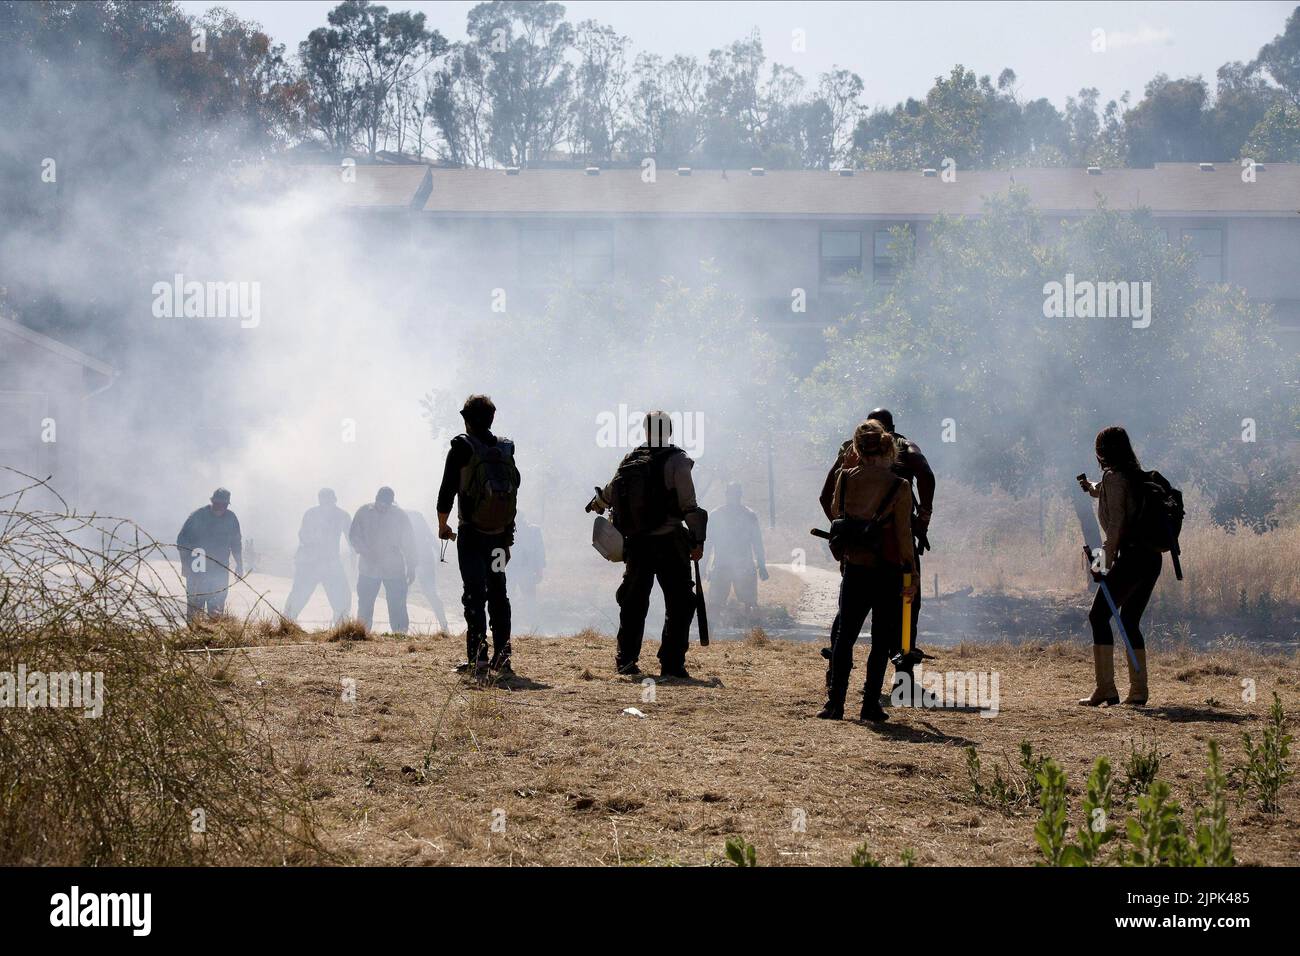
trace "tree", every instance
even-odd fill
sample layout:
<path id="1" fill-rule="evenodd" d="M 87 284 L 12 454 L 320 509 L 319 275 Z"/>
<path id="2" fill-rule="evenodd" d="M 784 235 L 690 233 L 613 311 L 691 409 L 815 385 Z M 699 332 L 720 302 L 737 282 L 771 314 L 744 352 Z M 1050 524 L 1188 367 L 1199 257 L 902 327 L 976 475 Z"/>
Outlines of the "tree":
<path id="1" fill-rule="evenodd" d="M 475 44 L 458 43 L 451 48 L 443 67 L 434 77 L 427 96 L 427 110 L 442 137 L 443 145 L 441 152 L 444 158 L 460 165 L 486 167 L 491 161 L 491 96 L 487 81 L 488 61 Z"/>
<path id="2" fill-rule="evenodd" d="M 908 406 L 910 417 L 935 422 L 951 417 L 959 428 L 957 443 L 926 448 L 935 466 L 968 482 L 1022 494 L 1040 487 L 1067 488 L 1069 479 L 1088 459 L 1093 435 L 1104 425 L 1123 423 L 1135 437 L 1141 455 L 1177 483 L 1197 484 L 1225 506 L 1214 513 L 1224 521 L 1242 518 L 1237 481 L 1265 448 L 1280 454 L 1296 410 L 1283 385 L 1297 376 L 1295 358 L 1277 349 L 1266 309 L 1230 287 L 1198 284 L 1192 250 L 1172 244 L 1147 212 L 1120 213 L 1101 208 L 1057 231 L 1048 231 L 1022 191 L 1007 196 L 987 201 L 982 216 L 938 221 L 931 229 L 925 255 L 914 259 L 904 253 L 895 284 L 875 290 L 829 334 L 827 356 L 803 385 L 811 431 L 828 446 L 841 439 L 845 422 L 861 417 L 864 393 L 876 404 Z M 1097 282 L 1150 282 L 1150 325 L 1135 329 L 1127 318 L 1046 318 L 1047 283 L 1064 283 L 1067 274 Z M 1260 442 L 1240 442 L 1241 408 L 1258 421 Z M 1249 504 L 1256 511 L 1272 507 L 1267 495 L 1256 495 Z M 1211 458 L 1223 468 L 1204 467 Z"/>
<path id="3" fill-rule="evenodd" d="M 1264 73 L 1283 90 L 1294 106 L 1300 109 L 1300 5 L 1287 18 L 1283 33 L 1264 46 L 1250 66 L 1252 70 Z"/>
<path id="4" fill-rule="evenodd" d="M 1231 157 L 1213 155 L 1216 151 L 1206 133 L 1205 111 L 1209 97 L 1206 83 L 1199 77 L 1172 80 L 1162 72 L 1147 83 L 1142 100 L 1124 114 L 1129 166 L 1149 167 L 1158 162 L 1185 162 L 1223 160 Z"/>
<path id="5" fill-rule="evenodd" d="M 588 160 L 609 159 L 624 133 L 629 75 L 626 60 L 630 40 L 606 26 L 587 19 L 578 25 L 576 35 L 576 48 L 580 57 L 577 70 L 577 96 L 574 106 L 574 128 L 572 138 L 576 154 Z"/>
<path id="6" fill-rule="evenodd" d="M 565 8 L 559 3 L 506 0 L 494 3 L 482 3 L 469 10 L 467 29 L 472 42 L 491 65 L 486 75 L 486 86 L 490 99 L 490 141 L 493 158 L 502 164 L 521 166 L 541 161 L 563 142 L 569 127 L 574 67 L 567 60 L 575 39 L 573 27 L 564 20 Z"/>
<path id="7" fill-rule="evenodd" d="M 1023 104 L 1017 99 L 1015 71 L 1004 69 L 995 84 L 988 75 L 980 77 L 959 64 L 946 76 L 939 76 L 923 101 L 910 99 L 888 110 L 879 108 L 861 119 L 854 133 L 854 145 L 862 162 L 872 168 L 912 169 L 938 165 L 949 157 L 961 168 L 995 168 L 1016 165 L 1059 165 L 1067 161 L 1070 150 L 1070 128 L 1066 118 L 1043 98 Z"/>
<path id="8" fill-rule="evenodd" d="M 299 47 L 306 77 L 319 107 L 316 125 L 331 146 L 342 151 L 360 141 L 371 157 L 376 155 L 387 130 L 394 129 L 394 111 L 400 108 L 400 102 L 415 97 L 411 87 L 425 68 L 448 47 L 440 32 L 427 30 L 423 13 L 389 12 L 388 8 L 365 0 L 346 0 L 328 14 L 329 27 L 315 29 Z"/>

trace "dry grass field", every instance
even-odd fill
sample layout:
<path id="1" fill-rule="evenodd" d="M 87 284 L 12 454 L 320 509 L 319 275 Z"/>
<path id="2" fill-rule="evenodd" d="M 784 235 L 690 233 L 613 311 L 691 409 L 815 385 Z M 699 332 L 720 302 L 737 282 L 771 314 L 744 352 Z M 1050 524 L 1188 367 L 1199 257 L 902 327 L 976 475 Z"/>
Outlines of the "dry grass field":
<path id="1" fill-rule="evenodd" d="M 999 673 L 999 715 L 895 708 L 883 726 L 817 720 L 823 670 L 815 645 L 751 637 L 691 648 L 692 682 L 658 682 L 649 701 L 644 684 L 613 674 L 611 637 L 590 631 L 559 638 L 524 637 L 516 640 L 517 679 L 508 686 L 478 688 L 452 672 L 464 648 L 462 637 L 447 634 L 328 642 L 325 634 L 286 636 L 288 643 L 215 652 L 206 665 L 227 694 L 250 694 L 265 700 L 269 734 L 281 761 L 308 788 L 330 850 L 356 864 L 509 865 L 719 864 L 727 837 L 738 835 L 756 846 L 759 865 L 844 865 L 859 844 L 890 866 L 908 854 L 919 865 L 1028 865 L 1039 861 L 1033 837 L 1036 804 L 996 808 L 973 798 L 965 748 L 975 746 L 987 781 L 994 768 L 1014 783 L 1022 740 L 1067 771 L 1076 819 L 1079 792 L 1095 757 L 1108 754 L 1120 780 L 1132 749 L 1158 751 L 1160 772 L 1189 813 L 1203 782 L 1208 741 L 1218 739 L 1227 770 L 1242 763 L 1242 731 L 1258 736 L 1275 689 L 1289 714 L 1300 712 L 1295 659 L 1230 648 L 1199 652 L 1174 645 L 1152 646 L 1152 705 L 1089 710 L 1073 702 L 1090 688 L 1090 667 L 1083 644 L 972 645 L 936 650 L 935 669 Z M 1278 865 L 1300 862 L 1295 781 L 1283 791 L 1282 813 L 1264 814 L 1247 801 L 1229 807 L 1237 858 L 1241 864 Z M 1255 681 L 1256 700 L 1243 702 L 1242 681 Z M 652 674 L 656 644 L 648 642 L 642 660 Z M 857 679 L 866 660 L 859 644 Z M 856 714 L 856 680 L 849 705 Z"/>

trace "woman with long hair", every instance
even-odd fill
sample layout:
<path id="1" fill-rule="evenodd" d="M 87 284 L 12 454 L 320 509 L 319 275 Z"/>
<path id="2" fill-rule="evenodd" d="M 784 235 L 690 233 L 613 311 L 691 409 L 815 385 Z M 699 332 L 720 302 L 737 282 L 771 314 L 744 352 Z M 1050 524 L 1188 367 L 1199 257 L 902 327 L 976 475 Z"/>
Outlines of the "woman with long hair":
<path id="1" fill-rule="evenodd" d="M 890 470 L 897 450 L 894 438 L 879 422 L 870 419 L 857 427 L 852 441 L 857 463 L 841 470 L 835 484 L 833 512 L 837 521 L 856 522 L 856 528 L 871 527 L 871 533 L 848 535 L 843 544 L 833 548 L 841 558 L 842 578 L 839 599 L 839 630 L 832 652 L 827 702 L 817 716 L 823 719 L 842 719 L 853 658 L 853 647 L 869 614 L 871 618 L 871 643 L 860 718 L 880 722 L 887 718 L 878 701 L 890 656 L 901 648 L 902 632 L 903 573 L 912 571 L 915 559 L 911 524 L 912 502 L 909 483 Z M 915 596 L 915 584 L 908 586 L 908 597 Z"/>
<path id="2" fill-rule="evenodd" d="M 1125 704 L 1142 705 L 1148 701 L 1148 665 L 1140 621 L 1161 572 L 1162 553 L 1143 542 L 1139 534 L 1145 477 L 1126 431 L 1117 425 L 1101 429 L 1095 440 L 1096 457 L 1102 469 L 1101 482 L 1090 482 L 1085 476 L 1079 481 L 1084 490 L 1098 499 L 1098 516 L 1104 537 L 1100 573 L 1119 612 L 1119 616 L 1134 651 L 1138 667 L 1129 666 L 1129 689 Z M 1092 694 L 1078 702 L 1086 706 L 1112 705 L 1120 702 L 1114 678 L 1114 662 L 1110 607 L 1099 587 L 1089 615 L 1093 641 L 1095 684 Z"/>

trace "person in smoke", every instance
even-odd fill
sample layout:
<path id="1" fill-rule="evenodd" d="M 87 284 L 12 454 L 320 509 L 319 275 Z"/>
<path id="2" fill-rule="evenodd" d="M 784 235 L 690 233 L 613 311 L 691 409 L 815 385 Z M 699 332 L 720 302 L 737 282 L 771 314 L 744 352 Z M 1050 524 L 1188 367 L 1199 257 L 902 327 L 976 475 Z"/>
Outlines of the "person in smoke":
<path id="1" fill-rule="evenodd" d="M 359 557 L 357 586 L 358 616 L 367 629 L 372 628 L 375 603 L 382 583 L 388 608 L 390 633 L 405 634 L 409 626 L 407 603 L 408 588 L 415 578 L 419 559 L 415 546 L 414 534 L 410 520 L 404 511 L 396 505 L 394 490 L 386 486 L 379 489 L 373 503 L 364 505 L 356 511 L 349 532 L 349 541 Z"/>
<path id="2" fill-rule="evenodd" d="M 522 478 L 515 464 L 515 443 L 491 432 L 497 408 L 487 395 L 469 395 L 460 412 L 467 430 L 451 440 L 437 499 L 439 539 L 457 541 L 457 561 L 463 584 L 462 602 L 466 621 L 466 660 L 460 668 L 473 670 L 475 678 L 484 679 L 491 671 L 501 675 L 511 675 L 511 610 L 505 571 L 514 537 L 518 489 Z M 455 532 L 448 525 L 453 501 L 457 504 L 458 524 Z M 492 636 L 492 658 L 488 659 L 487 638 L 489 623 Z"/>
<path id="3" fill-rule="evenodd" d="M 537 611 L 537 593 L 546 565 L 545 545 L 541 528 L 525 520 L 521 515 L 517 515 L 514 545 L 511 552 L 512 569 L 509 581 L 513 615 L 525 618 L 525 626 L 530 626 L 529 621 Z"/>
<path id="4" fill-rule="evenodd" d="M 234 512 L 229 509 L 231 494 L 226 488 L 217 488 L 212 494 L 209 505 L 201 507 L 189 515 L 178 535 L 176 542 L 186 587 L 187 619 L 193 621 L 198 614 L 217 615 L 223 613 L 229 585 L 229 570 L 232 557 L 236 576 L 243 576 L 242 536 L 239 522 Z"/>
<path id="5" fill-rule="evenodd" d="M 742 485 L 733 481 L 726 487 L 726 504 L 710 515 L 711 531 L 705 549 L 706 567 L 710 584 L 709 598 L 723 605 L 734 590 L 737 601 L 748 608 L 756 608 L 758 603 L 758 579 L 768 580 L 761 530 L 757 514 L 742 503 Z"/>
<path id="6" fill-rule="evenodd" d="M 1148 668 L 1140 621 L 1162 569 L 1162 553 L 1142 540 L 1139 521 L 1143 506 L 1142 488 L 1146 480 L 1126 430 L 1118 425 L 1101 429 L 1095 440 L 1095 453 L 1103 474 L 1100 483 L 1081 477 L 1080 486 L 1098 500 L 1098 517 L 1104 538 L 1100 575 L 1109 590 L 1137 659 L 1139 669 L 1129 668 L 1129 688 L 1125 704 L 1142 705 L 1148 701 Z M 1089 615 L 1093 641 L 1095 686 L 1091 695 L 1078 701 L 1085 706 L 1113 705 L 1120 702 L 1114 678 L 1113 636 L 1110 623 L 1112 612 L 1099 587 Z"/>
<path id="7" fill-rule="evenodd" d="M 928 529 L 931 520 L 936 479 L 928 461 L 917 444 L 895 430 L 892 412 L 885 408 L 875 408 L 866 418 L 879 422 L 885 431 L 893 436 L 896 451 L 891 468 L 893 473 L 909 482 L 909 496 L 914 503 L 911 520 L 914 539 L 914 581 L 920 582 L 920 555 L 929 548 Z M 856 455 L 851 439 L 842 445 L 833 466 L 827 474 L 819 500 L 828 519 L 832 518 L 832 499 L 836 481 L 841 469 L 856 465 Z M 919 635 L 920 590 L 918 586 L 912 605 L 913 654 L 896 669 L 896 686 L 908 674 L 907 687 L 911 686 L 910 676 L 916 659 L 922 656 L 916 645 Z M 830 646 L 821 650 L 828 663 L 834 652 L 834 644 L 838 630 L 838 616 L 831 629 Z M 912 701 L 912 694 L 896 695 L 903 704 Z M 825 677 L 829 685 L 831 674 L 829 663 Z"/>
<path id="8" fill-rule="evenodd" d="M 868 657 L 860 719 L 878 722 L 887 719 L 879 700 L 888 660 L 901 649 L 903 599 L 915 596 L 916 584 L 904 585 L 903 574 L 914 571 L 915 554 L 911 516 L 910 483 L 892 471 L 898 454 L 896 442 L 878 420 L 864 421 L 854 432 L 851 461 L 837 473 L 831 504 L 833 548 L 841 562 L 842 575 L 837 620 L 839 631 L 833 643 L 827 701 L 817 716 L 823 719 L 842 719 L 855 643 L 869 614 L 871 618 L 871 650 Z M 864 537 L 849 526 L 850 521 L 867 522 L 880 521 L 878 533 Z M 837 527 L 845 529 L 841 539 Z"/>
<path id="9" fill-rule="evenodd" d="M 304 512 L 298 535 L 299 543 L 294 560 L 294 580 L 283 611 L 285 618 L 296 619 L 319 585 L 323 586 L 332 610 L 335 625 L 346 618 L 351 610 L 351 592 L 341 557 L 340 540 L 348 536 L 351 519 L 346 511 L 338 506 L 335 491 L 323 487 L 318 493 L 318 505 Z"/>
<path id="10" fill-rule="evenodd" d="M 624 456 L 612 481 L 599 491 L 589 507 L 600 512 L 612 507 L 614 527 L 623 535 L 625 571 L 616 595 L 620 610 L 615 666 L 619 674 L 636 675 L 651 592 L 656 578 L 664 595 L 665 617 L 658 654 L 662 677 L 690 678 L 685 666 L 694 602 L 690 561 L 702 559 L 706 536 L 708 513 L 698 506 L 691 474 L 693 462 L 684 451 L 671 443 L 672 425 L 667 413 L 655 410 L 644 417 L 645 442 Z"/>
<path id="11" fill-rule="evenodd" d="M 436 566 L 439 561 L 437 537 L 420 511 L 407 510 L 407 514 L 411 521 L 414 533 L 416 550 L 418 557 L 417 580 L 424 595 L 434 613 L 441 630 L 446 633 L 448 626 L 445 609 L 437 589 L 436 578 Z"/>

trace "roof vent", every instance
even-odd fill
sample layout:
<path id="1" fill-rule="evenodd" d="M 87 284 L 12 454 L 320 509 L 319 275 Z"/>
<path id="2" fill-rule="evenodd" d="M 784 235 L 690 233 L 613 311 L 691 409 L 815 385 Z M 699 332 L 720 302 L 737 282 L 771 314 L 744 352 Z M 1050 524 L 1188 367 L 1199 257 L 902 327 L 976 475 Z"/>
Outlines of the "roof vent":
<path id="1" fill-rule="evenodd" d="M 837 171 L 839 176 L 844 177 L 850 177 L 854 176 L 854 170 L 850 168 L 842 168 Z"/>
<path id="2" fill-rule="evenodd" d="M 676 171 L 678 176 L 690 176 L 692 173 L 692 168 L 688 166 L 679 166 Z"/>
<path id="3" fill-rule="evenodd" d="M 584 171 L 587 176 L 598 176 L 600 173 L 600 168 L 597 166 L 587 166 Z"/>
<path id="4" fill-rule="evenodd" d="M 938 173 L 936 168 L 924 168 L 922 171 L 923 176 L 930 178 L 937 177 Z"/>
<path id="5" fill-rule="evenodd" d="M 505 168 L 505 174 L 509 176 L 518 176 L 520 171 L 519 167 L 515 166 L 510 166 Z"/>
<path id="6" fill-rule="evenodd" d="M 1213 172 L 1215 169 L 1214 164 L 1209 162 L 1200 162 L 1199 165 L 1199 169 L 1203 172 Z"/>
<path id="7" fill-rule="evenodd" d="M 765 169 L 762 167 L 751 167 L 750 172 L 749 170 L 751 176 L 761 176 L 765 175 Z"/>
<path id="8" fill-rule="evenodd" d="M 1088 175 L 1093 176 L 1098 176 L 1102 174 L 1102 168 L 1099 166 L 1088 166 L 1086 169 Z"/>

